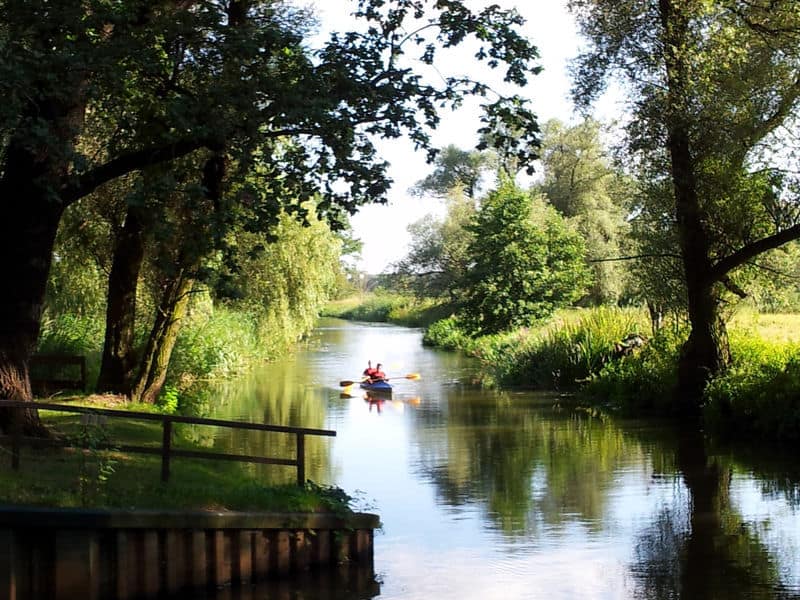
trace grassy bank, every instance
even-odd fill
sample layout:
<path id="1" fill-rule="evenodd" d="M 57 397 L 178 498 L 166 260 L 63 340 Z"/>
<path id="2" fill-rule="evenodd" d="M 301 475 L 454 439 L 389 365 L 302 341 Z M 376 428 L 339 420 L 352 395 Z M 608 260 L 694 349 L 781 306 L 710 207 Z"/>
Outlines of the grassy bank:
<path id="1" fill-rule="evenodd" d="M 276 313 L 267 311 L 258 313 L 222 304 L 215 306 L 202 297 L 197 299 L 181 330 L 170 360 L 166 383 L 158 402 L 169 405 L 174 409 L 191 411 L 195 400 L 193 390 L 197 382 L 230 378 L 243 374 L 255 365 L 285 355 L 313 326 L 314 320 L 306 315 L 293 315 L 286 312 Z M 104 332 L 104 321 L 96 316 L 65 314 L 45 321 L 41 333 L 37 351 L 46 354 L 71 354 L 84 356 L 86 360 L 88 390 L 93 390 L 99 372 Z M 144 346 L 144 330 L 139 332 L 139 347 Z"/>
<path id="2" fill-rule="evenodd" d="M 174 460 L 169 483 L 160 482 L 161 457 L 99 450 L 101 442 L 159 447 L 162 433 L 160 423 L 118 419 L 89 423 L 79 415 L 41 411 L 42 419 L 55 435 L 65 437 L 85 448 L 83 452 L 59 449 L 26 449 L 22 451 L 20 472 L 14 472 L 7 467 L 0 470 L 0 502 L 6 504 L 71 507 L 160 509 L 247 510 L 287 512 L 349 512 L 352 498 L 340 489 L 309 484 L 302 488 L 289 484 L 268 484 L 261 481 L 252 464 L 182 458 Z M 73 400 L 75 404 L 120 410 L 153 411 L 152 407 L 141 405 L 125 405 L 110 397 L 94 397 L 89 399 Z M 182 430 L 191 426 L 175 425 L 175 448 L 202 450 Z M 291 481 L 295 473 L 290 467 L 271 467 L 280 471 L 284 481 Z"/>
<path id="3" fill-rule="evenodd" d="M 670 414 L 673 409 L 673 393 L 676 383 L 679 351 L 688 333 L 680 328 L 666 327 L 654 336 L 649 335 L 649 323 L 645 313 L 637 309 L 600 308 L 596 309 L 561 311 L 540 326 L 494 336 L 471 339 L 452 317 L 429 326 L 424 336 L 424 343 L 441 348 L 462 351 L 482 361 L 485 384 L 492 385 L 576 391 L 589 400 L 634 414 Z M 707 387 L 703 399 L 705 423 L 708 429 L 722 436 L 739 436 L 780 441 L 800 441 L 800 315 L 766 315 L 744 310 L 735 315 L 729 326 L 733 363 L 730 369 Z M 647 341 L 643 347 L 624 352 L 618 344 L 631 334 L 635 334 Z"/>
<path id="4" fill-rule="evenodd" d="M 430 300 L 419 300 L 414 297 L 387 293 L 371 293 L 335 301 L 328 303 L 322 311 L 320 315 L 358 321 L 390 323 L 410 327 L 426 327 L 448 316 L 451 311 L 445 304 Z"/>

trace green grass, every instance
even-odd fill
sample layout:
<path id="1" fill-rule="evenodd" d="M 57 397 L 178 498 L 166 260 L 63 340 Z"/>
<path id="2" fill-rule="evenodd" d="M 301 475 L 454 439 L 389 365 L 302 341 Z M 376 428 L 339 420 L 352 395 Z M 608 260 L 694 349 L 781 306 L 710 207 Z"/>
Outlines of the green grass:
<path id="1" fill-rule="evenodd" d="M 57 449 L 23 449 L 18 473 L 10 469 L 10 457 L 0 469 L 0 503 L 68 507 L 217 510 L 247 510 L 289 512 L 327 512 L 348 513 L 352 499 L 340 489 L 309 484 L 303 487 L 287 484 L 269 484 L 257 479 L 255 466 L 237 462 L 176 458 L 171 461 L 170 481 L 161 483 L 161 458 L 157 456 L 98 450 L 99 442 L 108 441 L 113 445 L 120 444 L 160 447 L 162 431 L 160 422 L 109 418 L 102 424 L 86 424 L 81 415 L 40 411 L 43 421 L 57 435 L 82 442 L 85 451 Z M 175 448 L 199 449 L 181 435 L 180 426 L 176 425 Z M 141 411 L 154 410 L 138 405 L 123 407 L 102 402 L 103 407 Z M 285 470 L 286 479 L 292 480 L 295 472 L 291 467 L 269 466 L 269 468 Z M 75 404 L 98 406 L 82 399 Z"/>
<path id="2" fill-rule="evenodd" d="M 730 436 L 744 435 L 780 441 L 800 441 L 800 344 L 791 342 L 767 340 L 738 332 L 732 332 L 731 337 L 733 363 L 729 369 L 710 383 L 704 394 L 704 415 L 710 428 L 721 435 Z"/>
<path id="3" fill-rule="evenodd" d="M 326 316 L 359 321 L 391 323 L 411 327 L 425 327 L 448 316 L 451 311 L 447 305 L 441 302 L 433 300 L 420 300 L 410 296 L 382 292 L 380 293 L 371 293 L 330 302 L 321 312 L 321 316 Z"/>
<path id="4" fill-rule="evenodd" d="M 728 328 L 732 333 L 742 333 L 749 334 L 767 341 L 778 343 L 785 342 L 793 342 L 800 343 L 800 314 L 794 313 L 779 314 L 775 313 L 760 313 L 751 309 L 741 309 L 731 318 Z"/>

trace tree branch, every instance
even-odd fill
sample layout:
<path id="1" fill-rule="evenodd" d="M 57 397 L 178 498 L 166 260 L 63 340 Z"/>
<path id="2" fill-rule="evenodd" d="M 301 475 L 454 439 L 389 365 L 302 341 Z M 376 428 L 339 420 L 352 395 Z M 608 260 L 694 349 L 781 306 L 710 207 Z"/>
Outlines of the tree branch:
<path id="1" fill-rule="evenodd" d="M 93 192 L 102 185 L 116 178 L 140 169 L 185 156 L 196 150 L 205 147 L 211 148 L 214 144 L 209 140 L 192 139 L 180 141 L 170 145 L 144 149 L 121 155 L 95 168 L 80 176 L 78 181 L 65 187 L 62 192 L 61 197 L 65 207 Z"/>
<path id="2" fill-rule="evenodd" d="M 800 223 L 766 238 L 763 238 L 747 245 L 730 255 L 717 262 L 712 268 L 709 274 L 712 281 L 721 281 L 732 270 L 746 263 L 760 254 L 767 251 L 778 247 L 790 241 L 800 238 Z"/>

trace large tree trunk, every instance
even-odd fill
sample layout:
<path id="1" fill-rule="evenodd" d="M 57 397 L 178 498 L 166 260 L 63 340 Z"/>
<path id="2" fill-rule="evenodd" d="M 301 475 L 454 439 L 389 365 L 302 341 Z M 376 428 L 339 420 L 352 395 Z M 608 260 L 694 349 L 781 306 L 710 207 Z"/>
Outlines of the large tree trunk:
<path id="1" fill-rule="evenodd" d="M 700 411 L 702 392 L 708 380 L 729 365 L 730 356 L 724 324 L 720 316 L 708 236 L 705 229 L 704 214 L 699 201 L 690 138 L 689 116 L 691 112 L 687 102 L 688 74 L 685 56 L 689 34 L 689 20 L 683 9 L 672 0 L 660 0 L 665 52 L 667 81 L 668 123 L 667 141 L 671 162 L 671 173 L 675 197 L 675 211 L 687 288 L 687 299 L 691 333 L 681 352 L 679 368 L 678 407 L 682 413 L 694 414 Z"/>
<path id="2" fill-rule="evenodd" d="M 136 366 L 134 348 L 137 285 L 144 256 L 144 225 L 141 207 L 129 206 L 126 215 L 122 230 L 116 242 L 108 285 L 105 337 L 100 371 L 96 388 L 98 392 L 112 392 L 126 395 L 130 393 L 131 385 Z"/>
<path id="3" fill-rule="evenodd" d="M 689 289 L 689 318 L 691 326 L 690 334 L 681 351 L 679 359 L 679 369 L 678 410 L 684 414 L 699 414 L 702 392 L 709 380 L 724 370 L 730 364 L 731 358 L 726 326 L 719 313 L 719 299 L 711 286 L 707 285 L 697 289 Z"/>
<path id="4" fill-rule="evenodd" d="M 186 275 L 187 271 L 181 270 L 178 275 L 167 283 L 157 310 L 154 326 L 148 339 L 137 377 L 131 388 L 131 399 L 136 402 L 155 403 L 165 381 L 170 358 L 187 310 L 194 279 Z"/>
<path id="5" fill-rule="evenodd" d="M 0 295 L 0 398 L 21 401 L 32 401 L 32 396 L 29 377 L 29 359 L 35 349 L 39 333 L 47 282 L 57 230 L 62 211 L 61 203 L 49 193 L 46 186 L 47 173 L 43 164 L 36 161 L 33 154 L 11 144 L 7 152 L 4 176 L 0 180 L 0 256 L 4 257 L 6 286 Z M 0 410 L 0 427 L 4 430 L 19 426 L 26 434 L 44 434 L 44 429 L 35 410 L 25 411 Z"/>

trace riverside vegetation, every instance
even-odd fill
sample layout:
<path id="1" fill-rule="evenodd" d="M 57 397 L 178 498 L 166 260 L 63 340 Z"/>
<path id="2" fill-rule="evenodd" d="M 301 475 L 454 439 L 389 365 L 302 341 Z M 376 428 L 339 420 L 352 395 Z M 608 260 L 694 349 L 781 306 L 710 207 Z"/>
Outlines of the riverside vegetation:
<path id="1" fill-rule="evenodd" d="M 561 309 L 548 319 L 527 327 L 485 336 L 471 336 L 454 315 L 430 322 L 431 303 L 391 293 L 378 293 L 364 298 L 329 304 L 325 312 L 333 316 L 425 326 L 423 344 L 464 353 L 480 360 L 484 385 L 561 390 L 572 393 L 576 399 L 631 415 L 671 415 L 674 410 L 673 396 L 677 383 L 677 367 L 680 348 L 687 335 L 685 323 L 671 323 L 652 335 L 646 309 L 605 307 Z M 800 438 L 800 314 L 765 314 L 743 307 L 731 320 L 731 346 L 734 362 L 725 374 L 715 379 L 704 391 L 702 415 L 708 429 L 723 437 L 746 437 L 792 443 Z M 644 346 L 624 356 L 615 356 L 615 346 L 629 334 L 638 334 L 648 340 Z"/>

